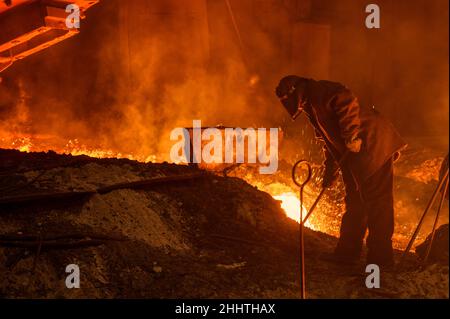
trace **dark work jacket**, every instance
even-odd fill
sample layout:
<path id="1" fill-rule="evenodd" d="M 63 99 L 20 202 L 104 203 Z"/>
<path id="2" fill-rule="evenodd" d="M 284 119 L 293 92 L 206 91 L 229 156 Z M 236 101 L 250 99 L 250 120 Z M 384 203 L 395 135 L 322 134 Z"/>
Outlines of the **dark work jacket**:
<path id="1" fill-rule="evenodd" d="M 336 82 L 307 80 L 304 94 L 306 101 L 305 112 L 316 131 L 316 135 L 325 142 L 326 148 L 325 152 L 326 162 L 338 162 L 346 151 L 345 141 L 356 135 L 363 140 L 360 153 L 348 153 L 342 163 L 351 171 L 358 185 L 362 185 L 365 181 L 388 161 L 397 152 L 404 148 L 406 144 L 390 122 L 374 109 L 364 106 L 360 106 L 357 99 L 350 90 L 341 84 Z"/>

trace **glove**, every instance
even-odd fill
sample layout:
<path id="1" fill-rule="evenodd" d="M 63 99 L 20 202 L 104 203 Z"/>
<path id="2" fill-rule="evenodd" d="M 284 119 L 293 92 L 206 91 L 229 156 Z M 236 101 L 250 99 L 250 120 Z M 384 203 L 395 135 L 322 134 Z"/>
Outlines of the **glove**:
<path id="1" fill-rule="evenodd" d="M 345 142 L 347 148 L 350 152 L 357 153 L 359 152 L 361 148 L 362 142 L 361 138 L 355 137 Z"/>
<path id="2" fill-rule="evenodd" d="M 322 183 L 322 187 L 325 188 L 331 187 L 336 181 L 338 177 L 338 171 L 334 166 L 330 165 L 326 165 L 324 168 L 324 173 Z"/>

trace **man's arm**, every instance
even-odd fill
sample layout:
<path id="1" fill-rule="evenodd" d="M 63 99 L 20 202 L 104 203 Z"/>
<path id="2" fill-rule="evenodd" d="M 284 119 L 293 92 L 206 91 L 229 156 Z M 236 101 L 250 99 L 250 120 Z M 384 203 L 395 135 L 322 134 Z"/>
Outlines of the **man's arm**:
<path id="1" fill-rule="evenodd" d="M 357 99 L 350 90 L 346 89 L 336 95 L 331 102 L 331 106 L 335 112 L 337 116 L 339 124 L 341 136 L 345 143 L 348 150 L 352 152 L 359 152 L 362 140 L 359 137 L 361 121 L 360 118 L 360 107 Z"/>
<path id="2" fill-rule="evenodd" d="M 315 135 L 316 139 L 317 139 L 324 143 L 322 150 L 325 159 L 322 165 L 323 165 L 323 175 L 322 186 L 324 187 L 328 187 L 332 185 L 337 178 L 338 174 L 337 173 L 337 164 L 334 157 L 329 150 L 325 142 L 323 137 L 317 129 L 315 129 Z"/>

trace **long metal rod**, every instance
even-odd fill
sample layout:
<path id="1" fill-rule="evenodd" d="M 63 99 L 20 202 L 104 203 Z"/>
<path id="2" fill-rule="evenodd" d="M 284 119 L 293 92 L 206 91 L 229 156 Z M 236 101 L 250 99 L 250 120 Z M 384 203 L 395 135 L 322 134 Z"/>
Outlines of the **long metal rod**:
<path id="1" fill-rule="evenodd" d="M 299 188 L 300 205 L 299 206 L 300 211 L 299 214 L 299 221 L 300 259 L 300 289 L 301 287 L 300 293 L 301 299 L 306 299 L 306 285 L 305 266 L 304 259 L 305 261 L 304 244 L 304 225 L 302 221 L 303 219 L 303 191 L 305 186 L 311 178 L 312 174 L 311 166 L 308 161 L 304 160 L 299 160 L 294 164 L 292 171 L 292 180 Z M 297 181 L 296 176 L 296 167 L 303 164 L 307 168 L 307 172 L 306 179 L 302 182 Z"/>
<path id="2" fill-rule="evenodd" d="M 303 185 L 300 189 L 300 218 L 299 222 L 300 234 L 300 260 L 301 266 L 300 264 L 301 270 L 301 299 L 305 299 L 306 297 L 305 277 L 304 248 L 304 225 L 302 221 L 303 221 L 303 191 L 304 187 Z"/>
<path id="3" fill-rule="evenodd" d="M 314 210 L 324 194 L 327 188 L 323 187 L 320 192 L 315 201 L 312 205 L 304 219 L 305 220 L 302 220 L 301 224 L 304 224 L 310 216 Z"/>
<path id="4" fill-rule="evenodd" d="M 437 212 L 435 218 L 432 230 L 429 244 L 428 244 L 423 263 L 426 263 L 428 259 L 432 246 L 435 236 L 437 226 L 440 214 L 441 209 L 443 204 L 449 183 L 449 178 L 448 175 L 444 187 L 445 188 L 441 189 L 441 196 Z"/>
<path id="5" fill-rule="evenodd" d="M 428 203 L 426 208 L 420 219 L 418 224 L 402 256 L 400 264 L 401 263 L 402 263 L 409 252 L 418 234 L 423 223 L 425 217 L 430 209 L 434 203 L 437 196 L 444 183 L 444 181 L 448 178 L 449 172 L 448 167 L 447 170 L 444 176 L 439 182 L 429 202 Z"/>
<path id="6" fill-rule="evenodd" d="M 107 186 L 92 191 L 72 192 L 74 191 L 33 194 L 19 195 L 0 197 L 0 207 L 5 206 L 19 204 L 30 204 L 39 201 L 45 201 L 46 203 L 74 199 L 80 199 L 97 194 L 105 194 L 112 191 L 120 189 L 143 189 L 149 187 L 153 187 L 166 184 L 198 179 L 207 176 L 204 172 L 195 173 L 180 175 L 167 176 L 150 178 L 150 179 L 131 182 L 120 183 Z"/>

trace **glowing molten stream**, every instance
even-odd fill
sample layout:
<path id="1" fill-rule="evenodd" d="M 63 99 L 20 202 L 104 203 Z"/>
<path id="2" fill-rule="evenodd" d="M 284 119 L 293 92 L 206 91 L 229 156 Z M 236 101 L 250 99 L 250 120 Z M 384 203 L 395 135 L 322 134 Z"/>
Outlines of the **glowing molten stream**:
<path id="1" fill-rule="evenodd" d="M 273 196 L 276 200 L 281 201 L 281 208 L 285 211 L 287 216 L 297 222 L 301 221 L 300 220 L 300 206 L 302 207 L 303 219 L 305 218 L 308 213 L 305 207 L 301 204 L 299 199 L 296 194 L 291 192 L 283 193 L 282 194 Z M 304 225 L 309 228 L 314 229 L 313 225 L 309 223 L 309 219 Z"/>

